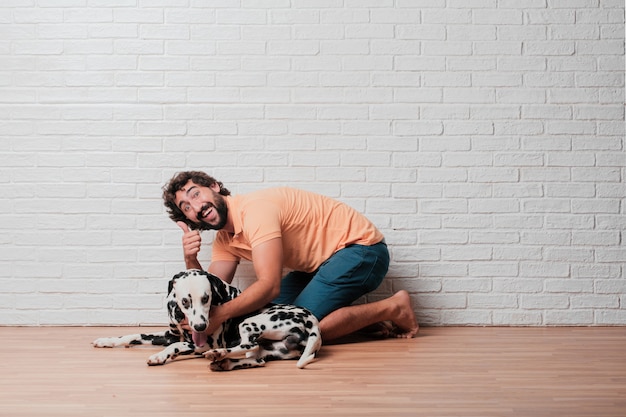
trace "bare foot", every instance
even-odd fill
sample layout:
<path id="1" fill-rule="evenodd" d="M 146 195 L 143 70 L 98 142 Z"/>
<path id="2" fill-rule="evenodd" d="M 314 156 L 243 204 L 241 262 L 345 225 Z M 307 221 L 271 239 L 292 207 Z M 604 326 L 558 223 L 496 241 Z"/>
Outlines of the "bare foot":
<path id="1" fill-rule="evenodd" d="M 395 302 L 397 309 L 392 320 L 395 327 L 392 331 L 392 335 L 398 338 L 415 338 L 419 330 L 419 325 L 416 319 L 415 314 L 412 308 L 410 297 L 407 291 L 401 290 L 388 299 Z"/>

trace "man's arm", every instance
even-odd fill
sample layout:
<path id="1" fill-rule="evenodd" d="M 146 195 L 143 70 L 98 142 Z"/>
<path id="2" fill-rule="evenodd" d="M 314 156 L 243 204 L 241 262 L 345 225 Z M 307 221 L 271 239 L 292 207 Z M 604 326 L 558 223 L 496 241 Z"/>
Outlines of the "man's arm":
<path id="1" fill-rule="evenodd" d="M 222 323 L 227 319 L 247 314 L 264 306 L 275 298 L 280 294 L 280 286 L 282 277 L 283 255 L 282 239 L 279 237 L 270 240 L 259 245 L 252 250 L 252 260 L 257 278 L 257 280 L 240 294 L 237 298 L 220 306 L 213 307 L 211 310 L 210 325 L 208 331 L 213 332 Z M 210 267 L 208 272 L 212 272 L 212 267 Z"/>
<path id="2" fill-rule="evenodd" d="M 238 261 L 212 261 L 207 270 L 210 273 L 218 277 L 222 280 L 230 284 L 234 278 L 235 273 L 238 265 Z"/>
<path id="3" fill-rule="evenodd" d="M 182 240 L 185 264 L 187 269 L 203 269 L 197 258 L 197 255 L 201 247 L 201 239 L 200 232 L 196 230 L 190 230 L 188 226 L 184 222 L 180 221 L 176 223 L 181 229 L 184 232 Z"/>

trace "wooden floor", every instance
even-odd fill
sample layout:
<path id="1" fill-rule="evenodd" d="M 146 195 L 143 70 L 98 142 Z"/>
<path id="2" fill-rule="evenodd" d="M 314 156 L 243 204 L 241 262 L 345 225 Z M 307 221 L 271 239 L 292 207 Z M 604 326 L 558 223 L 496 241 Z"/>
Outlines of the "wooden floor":
<path id="1" fill-rule="evenodd" d="M 266 367 L 222 373 L 210 372 L 204 359 L 184 360 L 158 367 L 148 367 L 144 360 L 158 348 L 148 347 L 96 349 L 89 344 L 95 337 L 120 335 L 155 329 L 143 328 L 28 328 L 0 327 L 0 352 L 2 359 L 0 382 L 0 417 L 49 416 L 113 417 L 136 416 L 175 417 L 198 416 L 294 416 L 298 417 L 353 416 L 464 416 L 557 416 L 626 417 L 626 327 L 602 328 L 424 328 L 417 339 L 364 341 L 323 346 L 318 360 L 302 371 L 297 369 L 294 361 L 270 362 Z"/>

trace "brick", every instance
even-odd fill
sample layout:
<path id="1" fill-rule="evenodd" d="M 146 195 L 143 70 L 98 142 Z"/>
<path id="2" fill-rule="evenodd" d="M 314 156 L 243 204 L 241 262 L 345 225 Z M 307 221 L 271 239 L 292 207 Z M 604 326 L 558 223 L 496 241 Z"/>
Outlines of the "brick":
<path id="1" fill-rule="evenodd" d="M 477 246 L 471 247 L 457 247 L 452 246 L 444 248 L 442 252 L 442 259 L 449 261 L 481 261 L 490 260 L 492 257 L 492 252 L 491 248 L 487 247 L 481 247 Z"/>
<path id="2" fill-rule="evenodd" d="M 511 326 L 539 326 L 543 324 L 543 317 L 541 312 L 517 311 L 502 311 L 496 310 L 493 314 L 493 325 L 498 326 L 498 325 Z"/>
<path id="3" fill-rule="evenodd" d="M 442 290 L 448 293 L 462 292 L 469 293 L 488 293 L 491 289 L 491 280 L 487 279 L 474 278 L 470 279 L 464 278 L 445 278 L 443 282 Z"/>
<path id="4" fill-rule="evenodd" d="M 621 274 L 620 267 L 619 265 L 594 264 L 592 265 L 574 265 L 572 268 L 572 276 L 576 278 L 597 278 L 612 279 L 619 278 Z M 599 282 L 597 285 L 597 293 L 603 293 L 600 291 L 601 285 Z"/>
<path id="5" fill-rule="evenodd" d="M 518 296 L 510 294 L 511 295 L 496 294 L 492 295 L 478 294 L 468 294 L 468 308 L 485 309 L 510 309 L 518 307 Z"/>
<path id="6" fill-rule="evenodd" d="M 479 325 L 480 323 L 487 324 L 491 324 L 492 322 L 491 318 L 492 314 L 490 310 L 445 310 L 441 312 L 441 321 L 455 325 Z"/>
<path id="7" fill-rule="evenodd" d="M 467 201 L 447 200 L 425 200 L 420 203 L 420 208 L 423 213 L 435 213 L 439 214 L 450 213 L 467 213 Z"/>
<path id="8" fill-rule="evenodd" d="M 626 324 L 626 310 L 600 310 L 595 313 L 595 324 L 600 325 L 622 325 Z"/>
<path id="9" fill-rule="evenodd" d="M 522 308 L 531 310 L 536 309 L 554 309 L 557 313 L 561 310 L 569 307 L 569 297 L 562 294 L 555 295 L 535 294 L 522 294 L 520 298 L 520 305 Z"/>
<path id="10" fill-rule="evenodd" d="M 527 261 L 540 261 L 544 258 L 540 247 L 511 246 L 509 247 L 496 247 L 493 251 L 493 259 L 500 261 L 518 261 L 522 260 Z"/>
<path id="11" fill-rule="evenodd" d="M 485 277 L 510 277 L 518 275 L 518 265 L 515 263 L 496 263 L 498 262 L 481 263 L 477 262 L 470 266 L 469 272 L 470 276 Z"/>
<path id="12" fill-rule="evenodd" d="M 596 252 L 596 258 L 598 262 L 605 263 L 622 263 L 626 262 L 626 249 L 622 248 L 618 248 L 614 249 L 598 249 Z"/>
<path id="13" fill-rule="evenodd" d="M 592 280 L 588 280 L 578 279 L 575 280 L 571 279 L 547 279 L 545 282 L 545 291 L 549 293 L 592 293 L 594 288 L 594 284 Z"/>
<path id="14" fill-rule="evenodd" d="M 544 325 L 558 325 L 562 326 L 575 325 L 590 325 L 594 323 L 593 312 L 590 308 L 589 310 L 575 311 L 570 310 L 562 311 L 546 311 L 544 314 Z"/>
<path id="15" fill-rule="evenodd" d="M 499 293 L 522 293 L 536 294 L 542 292 L 543 288 L 543 280 L 539 279 L 523 278 L 525 279 L 513 278 L 501 278 L 495 277 L 493 280 L 493 291 Z"/>
<path id="16" fill-rule="evenodd" d="M 518 200 L 508 199 L 491 199 L 489 200 L 482 200 L 470 201 L 469 208 L 469 213 L 483 213 L 487 214 L 500 213 L 516 213 L 520 211 L 519 204 Z"/>
<path id="17" fill-rule="evenodd" d="M 572 212 L 574 213 L 581 214 L 594 213 L 598 214 L 615 213 L 619 212 L 619 200 L 603 199 L 580 199 L 572 202 Z"/>
<path id="18" fill-rule="evenodd" d="M 555 263 L 557 262 L 549 263 L 525 262 L 520 265 L 520 276 L 546 278 L 552 278 L 567 277 L 569 274 L 569 267 L 567 263 Z"/>
<path id="19" fill-rule="evenodd" d="M 607 309 L 618 308 L 620 305 L 618 296 L 610 295 L 604 295 L 586 294 L 581 295 L 573 295 L 571 298 L 572 309 L 577 309 L 602 308 L 609 308 Z"/>
<path id="20" fill-rule="evenodd" d="M 443 216 L 443 223 L 444 227 L 450 228 L 473 229 L 488 228 L 491 224 L 491 222 L 488 215 L 483 215 L 483 216 L 472 214 L 473 215 L 445 214 Z"/>

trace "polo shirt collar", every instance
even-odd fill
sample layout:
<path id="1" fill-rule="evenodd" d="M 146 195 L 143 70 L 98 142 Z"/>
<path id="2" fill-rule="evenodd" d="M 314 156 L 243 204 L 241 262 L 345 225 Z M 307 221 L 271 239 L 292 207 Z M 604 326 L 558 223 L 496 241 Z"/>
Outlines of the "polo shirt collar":
<path id="1" fill-rule="evenodd" d="M 225 199 L 228 209 L 228 214 L 232 220 L 234 231 L 234 236 L 238 236 L 242 232 L 243 228 L 243 224 L 240 215 L 239 204 L 239 198 L 230 196 L 226 196 Z"/>

